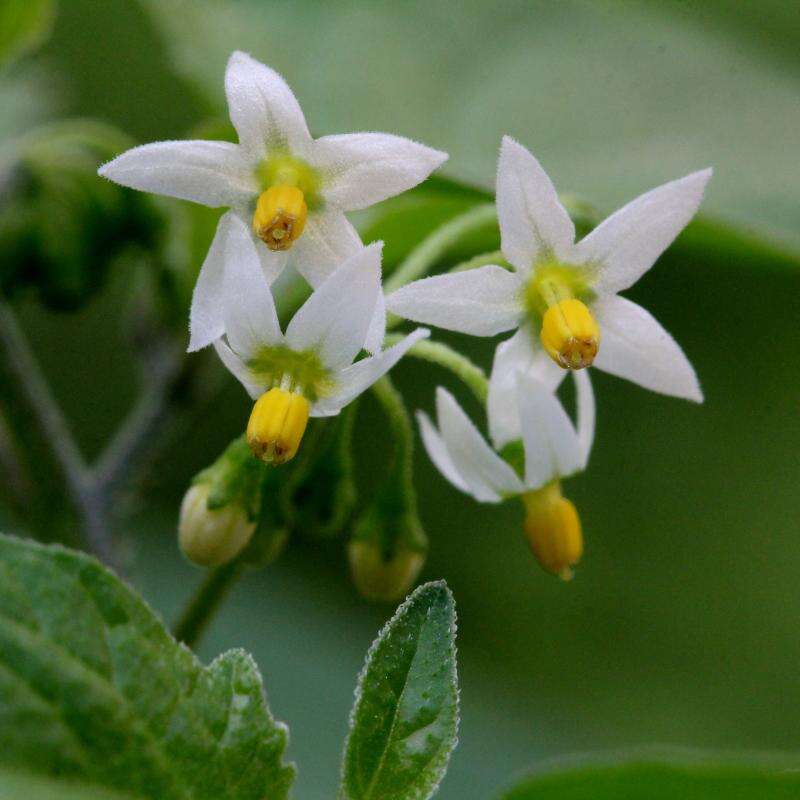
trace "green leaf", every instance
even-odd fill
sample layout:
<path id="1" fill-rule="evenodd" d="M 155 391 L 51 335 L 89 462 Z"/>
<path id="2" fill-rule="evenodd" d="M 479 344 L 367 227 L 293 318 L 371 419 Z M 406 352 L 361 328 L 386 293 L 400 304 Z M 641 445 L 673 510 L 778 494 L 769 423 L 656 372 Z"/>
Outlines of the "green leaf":
<path id="1" fill-rule="evenodd" d="M 739 760 L 731 757 L 686 753 L 659 753 L 655 751 L 640 751 L 614 760 L 609 763 L 573 763 L 548 769 L 524 779 L 502 796 L 502 800 L 789 800 L 800 796 L 800 773 L 794 764 L 768 759 Z"/>
<path id="2" fill-rule="evenodd" d="M 153 611 L 130 589 L 91 557 L 56 546 L 52 548 L 0 535 L 0 765 L 44 777 L 55 777 L 148 800 L 281 800 L 286 797 L 295 769 L 282 761 L 287 739 L 286 727 L 273 719 L 265 702 L 260 675 L 251 657 L 243 651 L 229 651 L 204 668 L 190 651 L 173 640 Z"/>
<path id="3" fill-rule="evenodd" d="M 455 641 L 455 609 L 452 595 L 443 581 L 422 585 L 403 603 L 372 645 L 359 680 L 343 762 L 340 800 L 424 800 L 432 795 L 444 775 L 450 754 L 456 743 L 458 712 Z"/>
<path id="4" fill-rule="evenodd" d="M 49 35 L 55 14 L 55 6 L 53 0 L 5 0 L 0 7 L 0 66 L 5 65 L 39 46 Z"/>
<path id="5" fill-rule="evenodd" d="M 6 800 L 14 800 L 18 798 L 22 800 L 136 800 L 131 795 L 114 792 L 107 789 L 100 789 L 81 783 L 75 783 L 57 779 L 38 776 L 23 772 L 15 771 L 7 771 L 0 767 L 0 796 Z"/>

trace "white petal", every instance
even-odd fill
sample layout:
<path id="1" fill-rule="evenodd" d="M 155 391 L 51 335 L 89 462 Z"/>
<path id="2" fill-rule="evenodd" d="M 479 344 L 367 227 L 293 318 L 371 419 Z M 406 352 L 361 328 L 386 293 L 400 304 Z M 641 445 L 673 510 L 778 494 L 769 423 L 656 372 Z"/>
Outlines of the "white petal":
<path id="1" fill-rule="evenodd" d="M 363 347 L 381 289 L 380 269 L 382 242 L 375 242 L 347 260 L 325 281 L 312 294 L 291 320 L 286 333 L 287 344 L 294 350 L 315 350 L 326 366 L 335 370 L 350 364 Z"/>
<path id="2" fill-rule="evenodd" d="M 355 229 L 342 212 L 332 210 L 327 212 L 311 214 L 302 234 L 292 247 L 293 263 L 298 272 L 314 287 L 319 286 L 345 259 L 360 252 L 364 245 Z"/>
<path id="3" fill-rule="evenodd" d="M 224 317 L 225 251 L 226 241 L 237 219 L 233 212 L 228 212 L 221 217 L 194 288 L 190 312 L 190 339 L 188 351 L 194 352 L 207 346 L 224 333 Z"/>
<path id="4" fill-rule="evenodd" d="M 267 388 L 252 380 L 252 375 L 240 358 L 234 353 L 222 339 L 218 339 L 214 344 L 215 349 L 223 363 L 228 369 L 242 384 L 252 399 L 257 399 Z"/>
<path id="5" fill-rule="evenodd" d="M 249 202 L 258 191 L 251 168 L 245 161 L 239 147 L 232 143 L 217 141 L 166 141 L 139 146 L 125 152 L 99 169 L 98 174 L 121 185 L 140 190 L 196 202 L 211 207 L 240 206 Z"/>
<path id="6" fill-rule="evenodd" d="M 592 310 L 599 324 L 601 333 L 600 346 L 594 365 L 600 369 L 638 384 L 643 387 L 664 394 L 702 402 L 703 396 L 695 371 L 677 343 L 645 309 L 621 296 L 599 297 L 592 305 Z"/>
<path id="7" fill-rule="evenodd" d="M 385 299 L 382 291 L 379 291 L 373 315 L 369 327 L 364 345 L 364 349 L 371 354 L 375 354 L 381 351 L 386 332 L 386 308 Z"/>
<path id="8" fill-rule="evenodd" d="M 230 345 L 237 355 L 246 361 L 253 357 L 259 346 L 279 343 L 283 340 L 272 293 L 262 271 L 255 244 L 249 231 L 237 217 L 225 242 L 225 273 L 226 277 L 224 318 L 226 335 Z"/>
<path id="9" fill-rule="evenodd" d="M 313 145 L 313 163 L 325 174 L 323 194 L 326 201 L 343 210 L 355 210 L 362 209 L 412 188 L 423 181 L 447 159 L 448 155 L 403 137 L 382 133 L 356 133 L 326 136 L 316 140 Z"/>
<path id="10" fill-rule="evenodd" d="M 577 435 L 582 455 L 581 469 L 586 467 L 593 443 L 595 431 L 596 409 L 594 395 L 588 370 L 584 369 L 572 372 L 576 387 L 577 425 Z"/>
<path id="11" fill-rule="evenodd" d="M 460 474 L 476 499 L 482 502 L 498 502 L 509 494 L 520 494 L 523 490 L 522 483 L 512 467 L 499 456 L 489 445 L 449 392 L 439 386 L 436 394 L 438 423 L 448 451 Z"/>
<path id="12" fill-rule="evenodd" d="M 416 415 L 423 443 L 430 459 L 446 479 L 460 491 L 471 494 L 469 487 L 461 476 L 454 464 L 445 443 L 439 432 L 424 412 L 418 411 Z"/>
<path id="13" fill-rule="evenodd" d="M 517 394 L 525 453 L 525 486 L 531 489 L 539 488 L 555 478 L 567 476 L 581 469 L 583 465 L 583 454 L 580 441 L 573 425 L 555 393 L 533 376 L 519 374 L 517 386 Z"/>
<path id="14" fill-rule="evenodd" d="M 413 282 L 395 291 L 387 297 L 387 308 L 393 313 L 410 320 L 477 336 L 490 336 L 517 327 L 524 312 L 521 296 L 522 288 L 519 276 L 494 264 L 462 272 L 434 276 Z"/>
<path id="15" fill-rule="evenodd" d="M 310 151 L 311 138 L 300 105 L 284 79 L 275 71 L 242 52 L 238 51 L 232 54 L 228 62 L 225 78 L 225 88 L 231 120 L 238 134 L 240 142 L 253 157 L 261 157 L 271 148 L 287 148 L 300 157 L 307 157 Z"/>
<path id="16" fill-rule="evenodd" d="M 522 438 L 516 397 L 518 373 L 532 374 L 554 392 L 567 374 L 544 351 L 529 324 L 525 324 L 509 339 L 502 343 L 496 348 L 490 380 L 487 406 L 489 432 L 495 447 L 500 450 L 506 443 Z"/>
<path id="17" fill-rule="evenodd" d="M 534 156 L 524 147 L 508 136 L 503 136 L 498 165 L 496 199 L 501 235 L 501 248 L 506 258 L 520 271 L 528 272 L 536 261 L 550 257 L 565 257 L 573 245 L 575 233 L 572 220 L 560 202 L 552 182 Z"/>
<path id="18" fill-rule="evenodd" d="M 692 218 L 700 205 L 706 185 L 712 173 L 709 168 L 663 185 L 640 196 L 613 214 L 578 243 L 575 249 L 575 256 L 579 262 L 593 264 L 597 270 L 597 290 L 603 293 L 615 293 L 630 287 L 646 272 Z"/>
<path id="19" fill-rule="evenodd" d="M 311 416 L 328 416 L 336 414 L 345 406 L 393 367 L 409 348 L 422 338 L 426 338 L 429 334 L 428 329 L 417 329 L 404 338 L 401 342 L 375 356 L 363 359 L 339 372 L 336 376 L 336 391 L 331 395 L 316 402 L 312 408 Z"/>
<path id="20" fill-rule="evenodd" d="M 290 256 L 290 251 L 272 251 L 259 239 L 251 234 L 259 260 L 262 272 L 268 284 L 271 285 L 283 272 L 289 262 Z"/>

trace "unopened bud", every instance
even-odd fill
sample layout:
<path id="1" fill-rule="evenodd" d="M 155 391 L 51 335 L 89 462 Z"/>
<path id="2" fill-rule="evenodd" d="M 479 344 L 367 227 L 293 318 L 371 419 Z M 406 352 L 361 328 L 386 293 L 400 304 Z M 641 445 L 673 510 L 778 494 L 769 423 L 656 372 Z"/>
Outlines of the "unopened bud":
<path id="1" fill-rule="evenodd" d="M 193 562 L 202 566 L 219 566 L 230 561 L 238 555 L 249 542 L 256 528 L 256 522 L 249 519 L 245 510 L 238 503 L 232 502 L 218 509 L 209 509 L 208 504 L 211 487 L 206 483 L 195 483 L 186 493 L 181 505 L 179 527 L 179 543 L 184 554 Z"/>
<path id="2" fill-rule="evenodd" d="M 554 482 L 538 490 L 526 493 L 522 498 L 526 509 L 526 515 L 524 525 L 525 534 L 538 561 L 543 568 L 565 580 L 570 580 L 573 576 L 573 568 L 581 558 L 583 551 L 583 542 L 580 519 L 573 503 L 562 496 L 558 482 Z"/>
<path id="3" fill-rule="evenodd" d="M 276 387 L 263 394 L 255 404 L 248 423 L 246 436 L 249 447 L 256 456 L 264 462 L 278 465 L 286 463 L 296 455 L 308 422 L 310 409 L 309 402 L 303 395 Z"/>
<path id="4" fill-rule="evenodd" d="M 348 543 L 348 557 L 353 581 L 359 593 L 367 600 L 378 602 L 394 602 L 404 597 L 413 585 L 425 561 L 425 553 L 411 549 L 401 544 L 394 553 L 388 554 L 384 553 L 379 543 L 371 539 L 354 539 Z"/>
<path id="5" fill-rule="evenodd" d="M 563 368 L 576 370 L 591 366 L 598 352 L 600 337 L 600 330 L 598 324 L 585 304 L 574 298 L 568 298 L 550 306 L 544 314 L 540 338 L 543 345 L 553 360 Z"/>
<path id="6" fill-rule="evenodd" d="M 295 186 L 287 185 L 275 185 L 261 193 L 258 199 L 253 219 L 253 231 L 273 251 L 287 251 L 302 233 L 306 223 L 308 210 L 303 192 Z"/>

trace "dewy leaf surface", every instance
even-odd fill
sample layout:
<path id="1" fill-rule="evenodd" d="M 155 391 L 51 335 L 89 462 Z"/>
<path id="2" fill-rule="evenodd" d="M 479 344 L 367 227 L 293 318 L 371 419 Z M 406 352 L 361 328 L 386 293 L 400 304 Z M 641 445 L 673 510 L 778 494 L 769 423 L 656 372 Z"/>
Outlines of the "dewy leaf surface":
<path id="1" fill-rule="evenodd" d="M 359 680 L 344 757 L 340 800 L 424 800 L 432 795 L 443 777 L 450 754 L 456 743 L 458 719 L 458 698 L 455 644 L 455 608 L 451 593 L 443 581 L 420 586 L 400 607 L 372 645 Z"/>
<path id="2" fill-rule="evenodd" d="M 130 589 L 91 557 L 56 546 L 48 547 L 0 535 L 0 766 L 155 800 L 285 800 L 295 768 L 282 762 L 288 731 L 270 715 L 257 666 L 246 652 L 235 650 L 223 654 L 205 668 L 188 649 L 174 641 L 152 610 Z"/>

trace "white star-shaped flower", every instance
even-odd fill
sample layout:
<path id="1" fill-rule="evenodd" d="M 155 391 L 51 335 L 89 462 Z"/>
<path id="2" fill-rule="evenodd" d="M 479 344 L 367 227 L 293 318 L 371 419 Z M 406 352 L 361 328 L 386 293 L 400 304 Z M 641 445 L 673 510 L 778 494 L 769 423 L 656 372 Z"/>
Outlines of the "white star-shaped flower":
<path id="1" fill-rule="evenodd" d="M 197 281 L 190 316 L 190 352 L 206 346 L 224 333 L 220 301 L 225 280 L 222 242 L 238 217 L 251 226 L 263 272 L 270 284 L 290 261 L 312 286 L 319 286 L 342 260 L 360 251 L 363 243 L 343 212 L 362 209 L 417 185 L 445 161 L 448 155 L 402 137 L 381 133 L 360 133 L 312 138 L 299 103 L 281 75 L 242 52 L 234 52 L 228 63 L 224 81 L 230 116 L 239 138 L 238 145 L 222 141 L 165 141 L 133 148 L 100 168 L 99 174 L 125 186 L 200 203 L 212 207 L 227 207 Z M 384 306 L 380 297 L 366 348 L 377 353 L 383 334 Z"/>
<path id="2" fill-rule="evenodd" d="M 345 260 L 313 293 L 293 317 L 283 334 L 280 328 L 272 292 L 264 278 L 254 244 L 243 222 L 233 217 L 222 256 L 230 278 L 223 296 L 222 312 L 225 334 L 213 343 L 221 360 L 256 401 L 248 427 L 248 440 L 253 451 L 266 462 L 283 463 L 295 455 L 309 418 L 337 415 L 341 409 L 388 371 L 415 342 L 429 334 L 420 328 L 386 351 L 354 362 L 363 347 L 381 295 L 381 242 L 371 244 Z"/>
<path id="3" fill-rule="evenodd" d="M 387 296 L 387 308 L 404 318 L 478 336 L 489 336 L 517 328 L 516 334 L 498 346 L 492 372 L 489 397 L 491 434 L 499 446 L 519 436 L 518 418 L 501 399 L 513 390 L 518 371 L 532 373 L 550 387 L 557 387 L 566 368 L 577 369 L 591 365 L 657 392 L 702 402 L 702 393 L 694 370 L 677 343 L 647 311 L 617 294 L 631 286 L 647 271 L 697 211 L 712 170 L 699 171 L 645 193 L 614 213 L 577 244 L 573 222 L 559 201 L 554 186 L 534 156 L 514 140 L 504 136 L 499 159 L 496 198 L 503 256 L 512 266 L 512 272 L 494 264 L 463 272 L 430 277 L 410 284 Z"/>
<path id="4" fill-rule="evenodd" d="M 574 504 L 561 494 L 561 479 L 583 470 L 586 466 L 594 437 L 595 417 L 594 397 L 586 371 L 575 373 L 577 408 L 577 428 L 572 422 L 554 393 L 532 374 L 516 373 L 516 391 L 502 399 L 510 408 L 503 413 L 518 417 L 517 429 L 521 429 L 522 449 L 517 441 L 504 447 L 501 455 L 496 441 L 494 449 L 487 443 L 450 393 L 440 387 L 437 391 L 438 430 L 422 411 L 417 415 L 423 441 L 429 456 L 442 474 L 457 488 L 481 502 L 495 503 L 518 496 L 526 508 L 524 532 L 540 564 L 548 571 L 568 580 L 583 551 L 583 540 L 580 519 Z"/>

